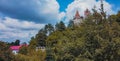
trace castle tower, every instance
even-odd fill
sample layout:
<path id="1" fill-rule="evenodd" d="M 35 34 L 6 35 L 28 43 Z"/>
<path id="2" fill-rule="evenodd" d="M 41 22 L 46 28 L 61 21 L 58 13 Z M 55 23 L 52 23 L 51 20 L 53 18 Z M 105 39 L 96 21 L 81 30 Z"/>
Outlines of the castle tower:
<path id="1" fill-rule="evenodd" d="M 81 17 L 78 11 L 79 10 L 77 10 L 73 19 L 73 23 L 76 25 L 79 25 L 82 21 L 83 18 Z"/>
<path id="2" fill-rule="evenodd" d="M 104 9 L 103 4 L 104 6 L 103 1 L 104 0 L 100 0 L 101 2 L 101 12 L 105 13 L 104 12 Z"/>
<path id="3" fill-rule="evenodd" d="M 77 9 L 74 19 L 80 19 L 80 15 L 78 11 Z"/>
<path id="4" fill-rule="evenodd" d="M 85 17 L 88 17 L 90 14 L 90 12 L 87 8 L 84 12 Z"/>
<path id="5" fill-rule="evenodd" d="M 100 10 L 101 10 L 102 19 L 105 19 L 106 17 L 106 15 L 104 9 L 104 5 L 103 0 L 99 0 L 101 1 L 101 6 Z"/>

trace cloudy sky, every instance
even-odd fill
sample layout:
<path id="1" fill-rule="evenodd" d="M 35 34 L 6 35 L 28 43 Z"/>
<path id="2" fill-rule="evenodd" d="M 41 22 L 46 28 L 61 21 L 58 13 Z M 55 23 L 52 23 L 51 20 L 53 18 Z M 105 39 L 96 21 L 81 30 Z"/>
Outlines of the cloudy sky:
<path id="1" fill-rule="evenodd" d="M 32 36 L 34 36 L 38 31 L 40 29 L 46 24 L 49 23 L 54 24 L 60 21 L 65 21 L 63 22 L 68 23 L 69 20 L 72 19 L 75 14 L 75 13 L 77 9 L 82 17 L 84 13 L 83 13 L 86 8 L 88 8 L 90 10 L 96 5 L 97 8 L 95 9 L 99 9 L 100 7 L 100 1 L 98 0 L 0 0 L 0 40 L 2 40 L 8 42 L 15 41 L 17 39 L 21 40 L 21 42 L 28 42 Z M 104 0 L 105 11 L 107 11 L 107 14 L 113 14 L 117 13 L 118 10 L 120 10 L 120 3 L 119 5 L 120 0 L 114 1 L 116 0 Z"/>

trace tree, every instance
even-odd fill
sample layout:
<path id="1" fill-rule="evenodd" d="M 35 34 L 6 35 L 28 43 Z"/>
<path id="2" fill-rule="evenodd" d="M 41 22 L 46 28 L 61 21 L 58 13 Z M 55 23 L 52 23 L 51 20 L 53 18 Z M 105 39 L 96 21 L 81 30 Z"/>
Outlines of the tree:
<path id="1" fill-rule="evenodd" d="M 56 30 L 60 31 L 64 31 L 66 28 L 65 24 L 64 24 L 61 20 L 59 24 L 58 22 L 55 26 Z"/>
<path id="2" fill-rule="evenodd" d="M 28 51 L 27 46 L 22 46 L 19 51 L 20 55 L 21 54 L 27 55 Z"/>
<path id="3" fill-rule="evenodd" d="M 120 25 L 120 11 L 118 11 L 117 16 L 117 20 L 116 20 Z"/>
<path id="4" fill-rule="evenodd" d="M 20 44 L 20 40 L 16 40 L 14 43 L 14 45 L 19 46 Z"/>
<path id="5" fill-rule="evenodd" d="M 84 22 L 78 27 L 74 27 L 74 29 L 69 29 L 69 27 L 64 30 L 60 31 L 58 27 L 59 23 L 57 25 L 56 30 L 52 34 L 48 36 L 46 42 L 48 47 L 47 54 L 52 57 L 53 60 L 58 61 L 77 61 L 81 60 L 86 61 L 119 61 L 120 55 L 120 37 L 120 26 L 116 21 L 117 18 L 116 15 L 112 15 L 108 18 L 106 19 L 102 19 L 101 15 L 102 14 L 97 12 L 96 15 L 94 12 L 90 17 L 86 18 Z M 97 23 L 93 21 L 96 20 L 97 22 Z M 97 14 L 98 16 L 98 17 L 96 16 Z M 98 21 L 101 20 L 103 21 Z"/>
<path id="6" fill-rule="evenodd" d="M 74 28 L 74 24 L 72 20 L 70 20 L 68 26 L 68 28 L 73 29 Z"/>
<path id="7" fill-rule="evenodd" d="M 9 50 L 10 45 L 9 47 L 8 43 L 0 41 L 0 61 L 15 61 L 14 57 L 15 57 L 12 53 L 10 49 Z"/>
<path id="8" fill-rule="evenodd" d="M 46 42 L 45 41 L 47 37 L 46 31 L 43 29 L 41 29 L 35 37 L 35 41 L 36 40 L 38 44 L 36 45 L 41 46 L 46 46 Z"/>
<path id="9" fill-rule="evenodd" d="M 27 48 L 32 49 L 34 50 L 36 48 L 37 44 L 37 42 L 34 37 L 31 37 L 31 39 L 28 46 L 30 46 Z"/>
<path id="10" fill-rule="evenodd" d="M 54 28 L 52 24 L 47 24 L 46 26 L 45 24 L 45 28 L 44 26 L 46 33 L 47 35 L 48 33 L 48 35 L 52 33 L 54 30 Z"/>
<path id="11" fill-rule="evenodd" d="M 20 44 L 20 40 L 16 40 L 15 42 L 8 43 L 11 45 L 19 46 Z"/>

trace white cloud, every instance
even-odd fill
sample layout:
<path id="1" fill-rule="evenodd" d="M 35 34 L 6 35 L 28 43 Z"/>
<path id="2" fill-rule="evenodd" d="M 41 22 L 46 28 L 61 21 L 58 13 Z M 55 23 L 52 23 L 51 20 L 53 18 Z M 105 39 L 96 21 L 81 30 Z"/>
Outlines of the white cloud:
<path id="1" fill-rule="evenodd" d="M 39 12 L 38 10 L 39 14 L 41 14 L 43 16 L 47 16 L 46 20 L 47 18 L 47 20 L 54 19 L 58 20 L 59 12 L 59 7 L 60 9 L 58 2 L 55 0 L 39 0 L 40 4 L 37 4 L 40 6 L 38 8 Z"/>
<path id="2" fill-rule="evenodd" d="M 95 4 L 97 8 L 98 6 L 97 10 L 99 10 L 100 6 L 100 1 L 92 0 L 74 0 L 71 4 L 70 3 L 66 9 L 66 21 L 64 22 L 67 22 L 72 19 L 76 12 L 76 10 L 78 10 L 81 16 L 85 16 L 84 15 L 85 8 L 86 10 L 87 8 L 92 11 L 91 9 L 94 7 Z M 112 10 L 112 5 L 105 1 L 104 2 L 104 7 L 106 12 L 107 10 L 107 14 L 111 14 L 115 12 Z"/>
<path id="3" fill-rule="evenodd" d="M 40 29 L 45 26 L 43 25 L 45 24 L 37 24 L 33 22 L 26 21 L 24 20 L 25 21 L 20 21 L 20 20 L 7 17 L 6 17 L 3 19 L 0 18 L 0 40 L 4 39 L 8 39 L 6 40 L 8 41 L 12 39 L 27 39 L 28 42 L 29 40 L 29 39 L 37 33 L 39 29 Z M 25 41 L 27 40 L 23 40 L 21 41 Z"/>
<path id="4" fill-rule="evenodd" d="M 60 12 L 59 9 L 60 7 L 57 1 L 55 0 L 21 0 L 16 1 L 12 0 L 14 1 L 6 0 L 1 0 L 0 5 L 3 9 L 1 9 L 1 10 L 2 14 L 6 13 L 13 16 L 14 18 L 18 18 L 20 19 L 22 18 L 20 17 L 24 17 L 21 19 L 27 18 L 29 18 L 25 20 L 20 21 L 22 20 L 14 19 L 9 17 L 5 17 L 4 19 L 0 18 L 0 39 L 6 39 L 8 40 L 13 38 L 14 39 L 24 39 L 28 40 L 38 32 L 38 30 L 44 26 L 44 24 L 38 24 L 34 22 L 38 22 L 38 21 L 32 22 L 34 21 L 26 21 L 29 19 L 31 20 L 32 18 L 32 20 L 39 19 L 39 21 L 39 22 L 44 23 L 56 23 L 56 22 L 61 20 L 65 18 L 66 16 L 66 21 L 64 22 L 68 22 L 71 18 L 72 19 L 75 14 L 76 10 L 79 10 L 81 16 L 83 16 L 84 12 L 85 9 L 87 8 L 91 10 L 94 6 L 95 4 L 98 7 L 100 7 L 100 2 L 95 0 L 74 0 L 71 4 L 70 3 L 66 9 L 66 12 Z M 112 10 L 112 5 L 105 1 L 104 2 L 105 9 L 109 14 L 114 13 Z M 11 11 L 15 13 L 10 14 L 12 13 L 9 11 L 4 9 L 8 8 L 14 11 Z M 3 10 L 5 11 L 2 12 L 2 10 Z M 18 3 L 17 5 L 15 4 Z M 21 14 L 22 12 L 22 15 Z"/>
<path id="5" fill-rule="evenodd" d="M 61 12 L 58 17 L 58 20 L 60 20 L 64 19 L 65 15 L 65 12 Z"/>
<path id="6" fill-rule="evenodd" d="M 61 13 L 59 10 L 60 7 L 57 1 L 55 0 L 10 0 L 12 1 L 8 0 L 1 0 L 0 3 L 0 12 L 4 14 L 9 16 L 9 17 L 25 20 L 29 20 L 42 23 L 55 23 L 62 17 L 59 17 Z"/>
<path id="7" fill-rule="evenodd" d="M 2 21 L 1 19 L 1 23 L 5 24 L 5 26 L 7 26 L 15 28 L 23 28 L 30 29 L 28 28 L 34 29 L 32 28 L 36 29 L 41 28 L 41 26 L 45 25 L 43 24 L 37 24 L 33 22 L 25 21 L 20 21 L 20 20 L 7 17 L 4 18 L 6 19 Z"/>
<path id="8" fill-rule="evenodd" d="M 112 9 L 113 6 L 111 5 L 113 4 L 109 4 L 107 1 L 103 1 L 104 5 L 104 10 L 107 14 L 111 14 L 115 13 Z M 96 2 L 96 7 L 99 7 L 97 8 L 99 11 L 100 5 L 100 1 Z"/>
<path id="9" fill-rule="evenodd" d="M 25 40 L 29 41 L 30 37 L 34 36 L 38 31 L 40 29 L 46 24 L 43 23 L 50 23 L 54 24 L 62 19 L 64 19 L 62 18 L 66 15 L 65 14 L 64 12 L 60 12 L 59 9 L 60 7 L 57 1 L 55 0 L 19 0 L 21 1 L 17 0 L 18 1 L 12 0 L 13 1 L 5 0 L 1 0 L 0 3 L 0 11 L 1 13 L 7 15 L 7 14 L 9 15 L 1 18 L 0 19 L 0 40 L 4 40 L 4 39 L 8 41 L 10 40 L 13 41 L 13 39 L 22 39 L 24 42 Z M 6 11 L 6 8 L 10 8 L 8 9 Z M 43 24 L 38 24 L 41 23 Z M 16 18 L 18 19 L 15 19 Z M 33 21 L 30 21 L 31 20 Z"/>

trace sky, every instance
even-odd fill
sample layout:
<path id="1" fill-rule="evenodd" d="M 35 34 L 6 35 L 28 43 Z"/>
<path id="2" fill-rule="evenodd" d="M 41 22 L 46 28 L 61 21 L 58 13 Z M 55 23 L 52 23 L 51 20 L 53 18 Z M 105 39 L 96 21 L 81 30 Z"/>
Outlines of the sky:
<path id="1" fill-rule="evenodd" d="M 36 36 L 34 35 L 37 34 L 40 29 L 44 27 L 44 25 L 50 23 L 54 25 L 55 24 L 60 21 L 64 21 L 65 25 L 66 24 L 70 21 L 69 20 L 73 19 L 73 18 L 75 14 L 76 10 L 78 10 L 80 15 L 83 16 L 84 16 L 84 13 L 85 9 L 90 9 L 88 10 L 93 11 L 91 10 L 95 5 L 97 10 L 99 10 L 100 6 L 100 1 L 98 0 L 0 0 L 0 40 L 7 42 L 12 42 L 16 40 L 17 39 L 21 40 L 21 42 L 29 42 L 32 36 Z M 120 3 L 119 5 L 120 0 L 114 1 L 116 0 L 104 0 L 104 9 L 107 13 L 107 15 L 114 14 L 116 14 L 119 9 L 120 11 Z"/>

